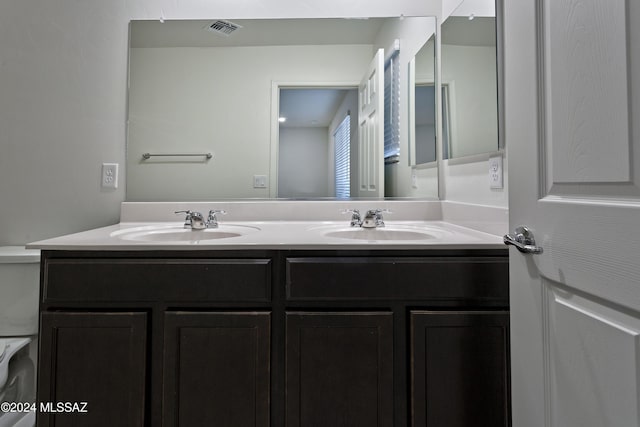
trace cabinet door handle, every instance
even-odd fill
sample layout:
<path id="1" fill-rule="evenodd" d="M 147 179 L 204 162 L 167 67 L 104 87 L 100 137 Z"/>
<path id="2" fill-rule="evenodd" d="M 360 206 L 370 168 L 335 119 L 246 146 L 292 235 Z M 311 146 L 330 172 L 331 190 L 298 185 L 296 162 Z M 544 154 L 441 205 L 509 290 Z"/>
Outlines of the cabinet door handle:
<path id="1" fill-rule="evenodd" d="M 540 254 L 543 252 L 543 247 L 537 246 L 532 232 L 527 226 L 520 226 L 515 229 L 514 234 L 508 234 L 504 235 L 503 240 L 506 245 L 514 245 L 521 253 Z"/>

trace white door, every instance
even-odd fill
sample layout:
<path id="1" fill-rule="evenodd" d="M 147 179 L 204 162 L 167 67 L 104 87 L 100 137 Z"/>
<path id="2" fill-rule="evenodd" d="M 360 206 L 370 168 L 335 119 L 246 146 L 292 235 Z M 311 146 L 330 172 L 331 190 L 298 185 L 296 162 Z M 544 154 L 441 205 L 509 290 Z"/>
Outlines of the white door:
<path id="1" fill-rule="evenodd" d="M 359 93 L 358 122 L 359 126 L 358 157 L 358 164 L 357 197 L 384 197 L 384 49 L 379 49 L 370 64 L 359 86 Z"/>
<path id="2" fill-rule="evenodd" d="M 514 427 L 592 427 L 640 426 L 640 2 L 636 0 L 524 0 L 504 2 L 505 48 L 505 133 L 510 166 L 510 230 L 521 225 L 530 227 L 543 254 L 524 254 L 510 246 L 512 385 Z"/>

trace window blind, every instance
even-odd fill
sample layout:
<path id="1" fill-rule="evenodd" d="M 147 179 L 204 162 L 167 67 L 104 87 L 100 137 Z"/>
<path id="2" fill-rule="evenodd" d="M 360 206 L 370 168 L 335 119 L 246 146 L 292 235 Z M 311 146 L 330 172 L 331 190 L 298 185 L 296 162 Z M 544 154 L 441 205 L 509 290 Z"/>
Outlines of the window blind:
<path id="1" fill-rule="evenodd" d="M 396 50 L 394 54 L 385 62 L 384 81 L 384 158 L 388 159 L 399 155 L 400 150 L 399 143 L 399 85 L 399 62 L 398 57 L 399 51 Z"/>
<path id="2" fill-rule="evenodd" d="M 334 134 L 335 160 L 335 184 L 336 198 L 345 199 L 350 197 L 350 116 L 348 113 L 345 118 L 337 128 Z"/>

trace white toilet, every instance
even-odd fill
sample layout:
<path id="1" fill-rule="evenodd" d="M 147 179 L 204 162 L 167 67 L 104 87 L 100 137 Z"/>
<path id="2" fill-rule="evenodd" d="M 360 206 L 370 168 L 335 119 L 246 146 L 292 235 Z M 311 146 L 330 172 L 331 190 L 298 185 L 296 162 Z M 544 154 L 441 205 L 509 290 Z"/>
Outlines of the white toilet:
<path id="1" fill-rule="evenodd" d="M 40 250 L 29 250 L 19 246 L 0 247 L 0 402 L 35 402 L 35 397 L 38 320 L 39 276 Z M 0 427 L 35 426 L 35 412 L 0 412 Z"/>

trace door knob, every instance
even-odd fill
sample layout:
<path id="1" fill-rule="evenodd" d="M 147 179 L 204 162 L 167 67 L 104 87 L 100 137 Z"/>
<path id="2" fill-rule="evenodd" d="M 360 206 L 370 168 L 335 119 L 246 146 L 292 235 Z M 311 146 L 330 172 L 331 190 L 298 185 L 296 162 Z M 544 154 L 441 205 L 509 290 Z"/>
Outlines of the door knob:
<path id="1" fill-rule="evenodd" d="M 539 254 L 543 252 L 543 247 L 537 246 L 533 235 L 530 229 L 525 226 L 520 226 L 515 229 L 514 234 L 508 234 L 504 235 L 503 240 L 506 245 L 514 245 L 520 252 L 524 253 Z"/>

